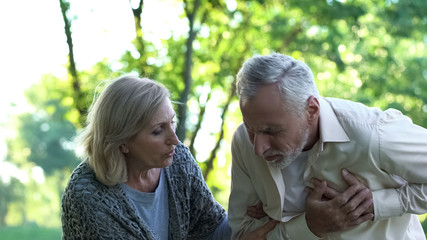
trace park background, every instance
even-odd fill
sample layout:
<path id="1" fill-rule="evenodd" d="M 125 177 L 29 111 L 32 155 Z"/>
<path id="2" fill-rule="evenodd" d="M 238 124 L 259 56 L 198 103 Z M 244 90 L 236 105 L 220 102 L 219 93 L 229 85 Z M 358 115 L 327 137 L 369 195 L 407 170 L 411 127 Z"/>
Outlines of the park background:
<path id="1" fill-rule="evenodd" d="M 15 1 L 0 1 L 0 77 L 2 81 L 0 94 L 0 239 L 59 239 L 61 235 L 60 220 L 60 198 L 71 172 L 79 162 L 74 153 L 73 137 L 84 125 L 85 115 L 94 95 L 96 86 L 105 80 L 129 73 L 158 80 L 171 90 L 173 100 L 187 104 L 175 106 L 179 121 L 177 135 L 193 153 L 215 198 L 226 208 L 230 186 L 230 140 L 241 119 L 234 87 L 235 76 L 244 61 L 255 54 L 283 53 L 305 62 L 312 68 L 320 93 L 324 96 L 344 98 L 385 109 L 392 107 L 411 117 L 416 124 L 427 127 L 427 0 L 263 0 L 251 1 L 229 0 L 130 0 L 73 0 Z"/>

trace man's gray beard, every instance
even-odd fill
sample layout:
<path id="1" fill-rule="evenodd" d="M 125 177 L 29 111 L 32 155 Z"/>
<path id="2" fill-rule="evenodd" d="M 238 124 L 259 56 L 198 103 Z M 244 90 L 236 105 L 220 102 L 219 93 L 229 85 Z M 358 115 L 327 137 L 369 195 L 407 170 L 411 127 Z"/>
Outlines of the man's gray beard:
<path id="1" fill-rule="evenodd" d="M 283 155 L 282 159 L 275 161 L 273 161 L 267 162 L 270 166 L 278 168 L 282 170 L 283 169 L 290 165 L 301 153 L 308 140 L 309 135 L 309 131 L 310 130 L 306 129 L 302 140 L 300 145 L 298 148 L 294 149 L 290 152 L 286 153 L 282 153 Z"/>

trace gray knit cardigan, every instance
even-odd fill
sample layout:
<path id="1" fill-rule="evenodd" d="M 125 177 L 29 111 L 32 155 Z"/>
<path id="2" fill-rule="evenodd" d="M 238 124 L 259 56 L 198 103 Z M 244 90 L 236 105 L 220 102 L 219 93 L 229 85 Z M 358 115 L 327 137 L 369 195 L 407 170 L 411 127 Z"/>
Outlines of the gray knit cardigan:
<path id="1" fill-rule="evenodd" d="M 156 239 L 147 223 L 139 218 L 130 201 L 126 196 L 120 184 L 113 186 L 105 186 L 97 180 L 93 171 L 85 160 L 73 171 L 62 198 L 62 210 L 61 217 L 63 234 L 62 239 Z M 219 203 L 215 201 L 202 176 L 200 169 L 187 148 L 181 142 L 176 148 L 173 163 L 165 169 L 168 188 L 169 222 L 169 239 L 204 239 L 213 232 L 226 216 L 226 212 Z"/>

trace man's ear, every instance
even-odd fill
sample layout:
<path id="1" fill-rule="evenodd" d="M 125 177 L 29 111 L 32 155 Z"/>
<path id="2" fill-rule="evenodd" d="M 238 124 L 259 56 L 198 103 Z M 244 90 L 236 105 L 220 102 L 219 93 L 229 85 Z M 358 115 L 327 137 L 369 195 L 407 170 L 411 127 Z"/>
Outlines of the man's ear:
<path id="1" fill-rule="evenodd" d="M 121 146 L 120 144 L 120 150 L 123 151 L 121 152 L 125 154 L 129 153 L 129 149 L 126 144 L 122 144 Z"/>
<path id="2" fill-rule="evenodd" d="M 308 115 L 308 119 L 310 122 L 315 121 L 319 118 L 320 112 L 320 104 L 317 98 L 313 96 L 310 96 L 307 101 L 307 107 L 306 107 Z"/>

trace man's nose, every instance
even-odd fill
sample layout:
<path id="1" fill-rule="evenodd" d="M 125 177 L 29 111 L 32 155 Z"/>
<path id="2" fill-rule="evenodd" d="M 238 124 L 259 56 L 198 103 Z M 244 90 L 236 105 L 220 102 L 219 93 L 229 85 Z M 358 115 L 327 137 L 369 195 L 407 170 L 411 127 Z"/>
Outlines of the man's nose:
<path id="1" fill-rule="evenodd" d="M 267 151 L 271 146 L 269 136 L 265 134 L 261 133 L 256 133 L 258 134 L 254 134 L 254 138 L 253 142 L 254 146 L 255 154 L 262 157 L 265 151 Z"/>

